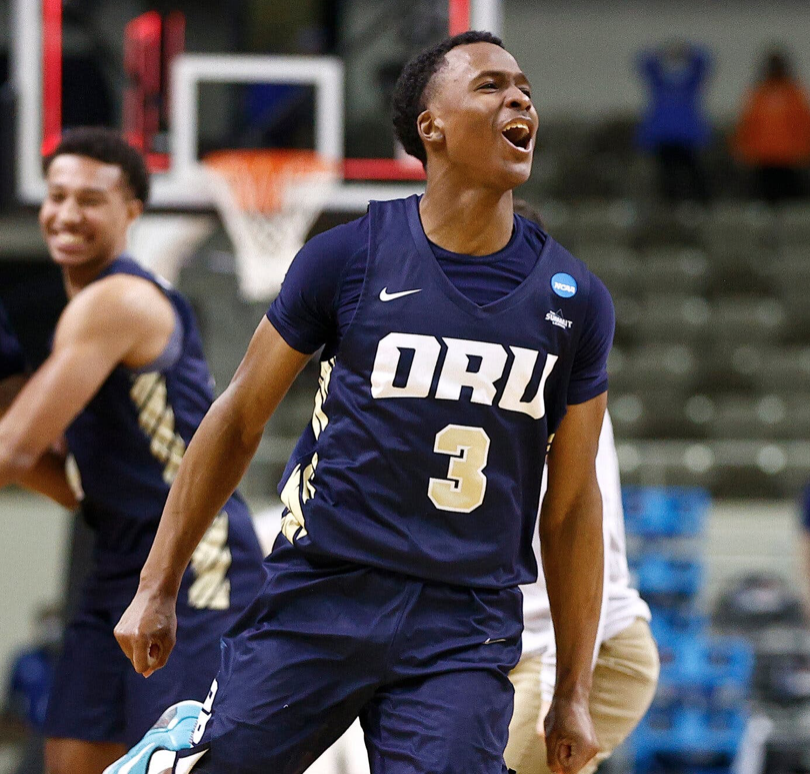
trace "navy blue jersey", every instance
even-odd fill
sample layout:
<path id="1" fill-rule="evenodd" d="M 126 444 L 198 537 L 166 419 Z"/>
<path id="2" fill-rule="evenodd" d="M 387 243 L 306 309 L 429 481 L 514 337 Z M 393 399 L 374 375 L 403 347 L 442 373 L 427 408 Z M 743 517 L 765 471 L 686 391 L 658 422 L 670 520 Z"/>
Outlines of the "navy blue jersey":
<path id="1" fill-rule="evenodd" d="M 185 298 L 166 283 L 127 257 L 118 258 L 97 277 L 97 281 L 114 274 L 134 275 L 155 283 L 172 303 L 176 316 L 175 330 L 163 354 L 151 366 L 137 371 L 118 365 L 66 431 L 70 454 L 68 470 L 72 485 L 83 492 L 82 512 L 96 532 L 96 580 L 111 598 L 134 593 L 132 586 L 149 551 L 171 486 L 188 443 L 213 400 L 212 384 L 192 310 Z M 257 542 L 249 514 L 241 502 L 232 507 L 226 506 L 203 542 L 217 535 L 217 555 L 228 553 L 227 564 L 242 561 L 242 555 L 231 557 L 232 552 L 245 550 L 253 563 L 260 559 Z"/>
<path id="2" fill-rule="evenodd" d="M 592 399 L 607 388 L 605 365 L 612 337 L 613 311 L 606 289 L 584 266 L 551 238 L 534 239 L 538 229 L 518 217 L 510 250 L 535 252 L 524 262 L 533 268 L 510 290 L 484 305 L 469 299 L 438 260 L 420 224 L 417 196 L 404 200 L 370 204 L 364 249 L 352 252 L 323 320 L 302 333 L 289 330 L 284 320 L 304 320 L 320 302 L 307 296 L 306 279 L 317 285 L 315 273 L 293 267 L 267 316 L 293 348 L 301 340 L 327 344 L 312 422 L 299 441 L 280 487 L 284 506 L 283 533 L 308 555 L 338 558 L 451 584 L 503 588 L 532 581 L 538 572 L 530 543 L 537 511 L 544 454 L 569 404 Z M 351 263 L 365 253 L 365 271 L 358 290 Z M 482 272 L 481 262 L 470 258 L 469 276 Z M 328 235 L 323 235 L 321 251 L 328 250 Z"/>
<path id="3" fill-rule="evenodd" d="M 4 308 L 0 304 L 0 379 L 25 372 L 25 360 L 22 349 L 9 321 Z"/>

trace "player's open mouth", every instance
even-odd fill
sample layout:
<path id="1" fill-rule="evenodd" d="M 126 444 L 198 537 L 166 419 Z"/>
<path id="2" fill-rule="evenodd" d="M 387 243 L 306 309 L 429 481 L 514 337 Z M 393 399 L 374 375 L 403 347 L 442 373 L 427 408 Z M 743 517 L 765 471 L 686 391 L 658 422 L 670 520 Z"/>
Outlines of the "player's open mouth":
<path id="1" fill-rule="evenodd" d="M 502 131 L 503 136 L 511 145 L 520 150 L 524 151 L 528 151 L 531 146 L 532 135 L 530 126 L 524 119 L 514 119 L 507 124 Z"/>

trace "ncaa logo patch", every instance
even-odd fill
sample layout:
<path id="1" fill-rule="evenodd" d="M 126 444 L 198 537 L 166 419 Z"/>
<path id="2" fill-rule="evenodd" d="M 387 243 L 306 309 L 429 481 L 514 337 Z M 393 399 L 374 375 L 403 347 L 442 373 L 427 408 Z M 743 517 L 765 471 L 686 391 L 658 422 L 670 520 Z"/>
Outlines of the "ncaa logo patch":
<path id="1" fill-rule="evenodd" d="M 551 287 L 555 294 L 563 298 L 572 298 L 577 292 L 578 288 L 576 280 L 568 273 L 561 272 L 554 275 L 551 279 Z"/>

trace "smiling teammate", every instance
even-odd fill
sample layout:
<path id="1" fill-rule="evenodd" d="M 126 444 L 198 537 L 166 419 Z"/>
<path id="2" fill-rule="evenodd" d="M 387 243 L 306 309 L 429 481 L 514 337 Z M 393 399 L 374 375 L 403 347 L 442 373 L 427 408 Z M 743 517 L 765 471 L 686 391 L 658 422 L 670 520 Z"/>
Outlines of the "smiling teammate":
<path id="1" fill-rule="evenodd" d="M 212 400 L 210 378 L 189 304 L 175 291 L 124 254 L 128 226 L 142 213 L 150 183 L 142 157 L 116 133 L 101 129 L 77 129 L 66 134 L 56 151 L 43 162 L 48 191 L 40 211 L 40 225 L 51 257 L 62 271 L 69 301 L 57 324 L 50 356 L 29 379 L 0 422 L 0 487 L 15 480 L 23 483 L 42 468 L 52 444 L 66 434 L 74 495 L 68 494 L 69 505 L 81 497 L 83 516 L 97 534 L 92 566 L 76 618 L 68 626 L 45 723 L 48 774 L 98 774 L 146 731 L 162 709 L 182 696 L 204 698 L 219 663 L 219 638 L 259 586 L 261 554 L 245 505 L 237 495 L 223 502 L 183 577 L 178 607 L 178 648 L 165 673 L 146 682 L 134 673 L 113 637 L 113 627 L 137 589 L 139 573 L 154 538 L 161 512 L 185 448 Z M 64 463 L 51 471 L 67 492 Z"/>
<path id="2" fill-rule="evenodd" d="M 427 167 L 425 196 L 371 204 L 367 216 L 312 239 L 298 255 L 229 388 L 210 410 L 180 467 L 135 599 L 115 631 L 138 672 L 157 675 L 172 649 L 175 599 L 183 569 L 214 513 L 240 479 L 275 408 L 312 353 L 324 346 L 313 418 L 288 464 L 281 490 L 286 509 L 281 532 L 266 563 L 267 580 L 256 601 L 224 639 L 221 670 L 201 711 L 190 750 L 150 756 L 140 747 L 111 770 L 291 774 L 304 771 L 359 715 L 374 774 L 501 774 L 513 697 L 508 675 L 520 654 L 521 598 L 517 585 L 535 579 L 537 568 L 532 549 L 540 490 L 540 470 L 549 442 L 549 485 L 540 520 L 545 569 L 557 637 L 558 680 L 548 719 L 549 759 L 554 771 L 576 772 L 598 751 L 587 704 L 602 585 L 601 501 L 593 468 L 606 399 L 606 360 L 613 333 L 613 308 L 605 287 L 579 262 L 537 227 L 512 213 L 512 189 L 529 178 L 537 121 L 527 78 L 499 40 L 488 33 L 470 32 L 446 40 L 407 64 L 394 91 L 394 125 L 401 143 Z"/>

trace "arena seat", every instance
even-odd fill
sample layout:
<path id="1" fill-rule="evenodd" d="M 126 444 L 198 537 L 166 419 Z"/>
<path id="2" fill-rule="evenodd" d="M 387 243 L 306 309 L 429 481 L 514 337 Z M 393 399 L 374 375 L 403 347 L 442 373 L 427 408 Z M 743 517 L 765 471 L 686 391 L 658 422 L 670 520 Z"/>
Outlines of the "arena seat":
<path id="1" fill-rule="evenodd" d="M 810 210 L 804 202 L 782 204 L 778 209 L 776 216 L 776 231 L 778 235 L 779 244 L 784 247 L 804 247 L 810 243 Z"/>
<path id="2" fill-rule="evenodd" d="M 646 251 L 641 257 L 645 284 L 660 293 L 671 292 L 680 294 L 685 293 L 702 293 L 707 289 L 710 277 L 710 264 L 705 252 L 692 248 L 660 246 Z"/>

